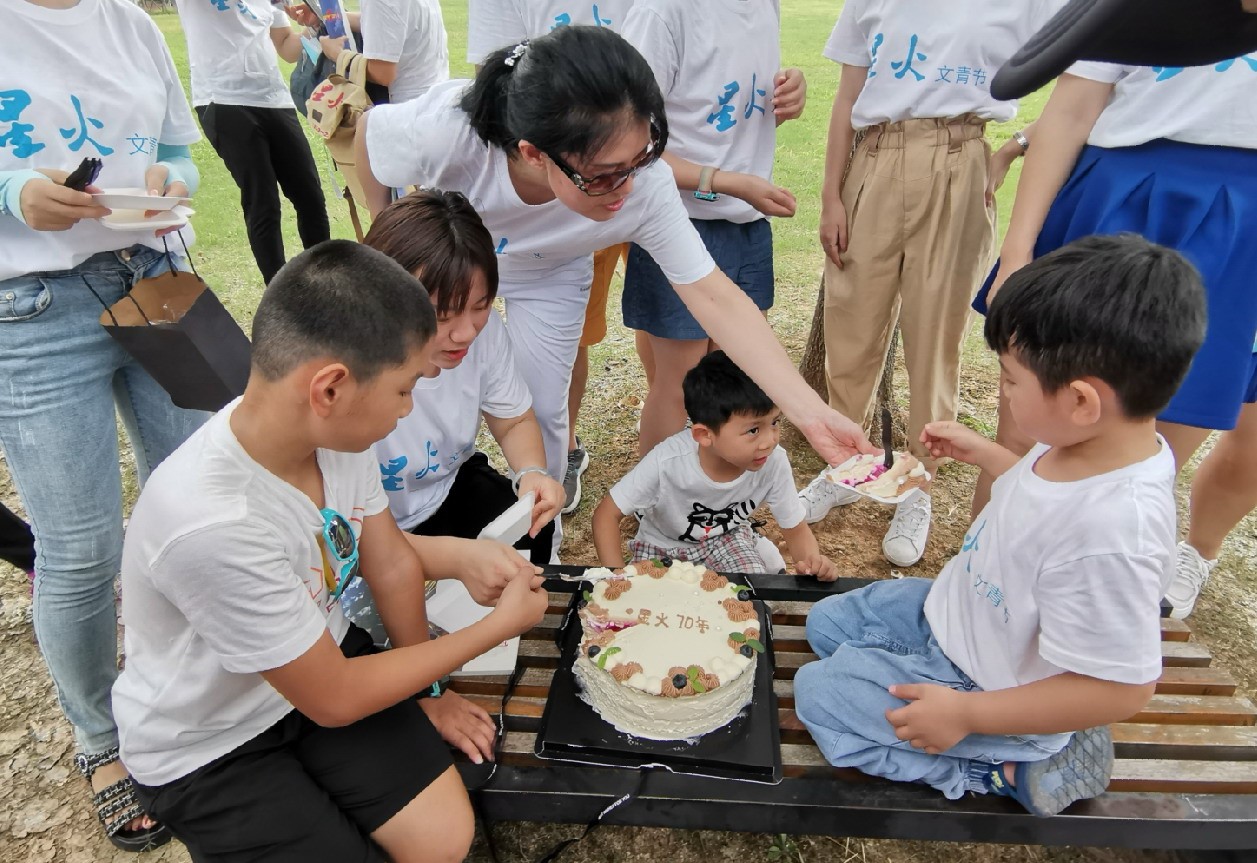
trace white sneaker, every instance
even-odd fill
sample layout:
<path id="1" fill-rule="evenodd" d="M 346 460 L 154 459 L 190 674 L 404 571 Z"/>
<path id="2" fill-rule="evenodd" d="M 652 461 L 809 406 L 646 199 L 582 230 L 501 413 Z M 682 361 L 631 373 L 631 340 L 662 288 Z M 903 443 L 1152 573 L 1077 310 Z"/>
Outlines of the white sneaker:
<path id="1" fill-rule="evenodd" d="M 805 521 L 810 524 L 818 522 L 825 518 L 832 508 L 852 503 L 860 499 L 860 495 L 848 487 L 828 480 L 823 470 L 806 488 L 799 492 L 799 498 L 805 509 Z"/>
<path id="2" fill-rule="evenodd" d="M 778 546 L 768 537 L 761 534 L 756 534 L 756 549 L 765 566 L 765 572 L 771 574 L 785 573 L 787 568 L 785 560 Z"/>
<path id="3" fill-rule="evenodd" d="M 1170 618 L 1183 619 L 1191 614 L 1201 591 L 1207 582 L 1217 561 L 1205 560 L 1194 547 L 1186 542 L 1181 542 L 1177 544 L 1176 572 L 1164 598 L 1171 604 Z"/>
<path id="4" fill-rule="evenodd" d="M 882 544 L 885 558 L 896 566 L 907 567 L 917 564 L 924 552 L 930 526 L 932 507 L 930 495 L 920 490 L 896 506 L 896 511 Z"/>

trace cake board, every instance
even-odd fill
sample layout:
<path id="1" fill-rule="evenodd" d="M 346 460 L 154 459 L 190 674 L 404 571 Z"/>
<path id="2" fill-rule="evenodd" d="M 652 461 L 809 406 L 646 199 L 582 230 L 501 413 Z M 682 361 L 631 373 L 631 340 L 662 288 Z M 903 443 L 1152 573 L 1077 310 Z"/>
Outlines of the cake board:
<path id="1" fill-rule="evenodd" d="M 581 698 L 573 670 L 581 639 L 581 624 L 573 609 L 581 594 L 577 592 L 558 636 L 560 655 L 536 739 L 535 753 L 539 758 L 603 766 L 637 769 L 649 766 L 684 774 L 774 784 L 781 782 L 783 776 L 777 699 L 773 689 L 773 655 L 770 614 L 763 601 L 753 599 L 765 648 L 756 664 L 754 688 L 750 704 L 730 724 L 691 741 L 662 741 L 636 737 L 618 731 Z"/>

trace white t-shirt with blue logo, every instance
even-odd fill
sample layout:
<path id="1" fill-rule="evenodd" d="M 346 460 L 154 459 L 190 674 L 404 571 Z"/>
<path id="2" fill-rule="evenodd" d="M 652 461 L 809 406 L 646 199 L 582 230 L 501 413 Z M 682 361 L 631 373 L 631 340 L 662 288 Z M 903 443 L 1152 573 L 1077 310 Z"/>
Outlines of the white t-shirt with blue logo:
<path id="1" fill-rule="evenodd" d="M 193 106 L 213 104 L 268 108 L 294 108 L 289 88 L 280 70 L 277 54 L 269 32 L 273 29 L 291 29 L 291 21 L 282 8 L 273 6 L 266 0 L 176 0 L 188 50 Z"/>
<path id="2" fill-rule="evenodd" d="M 1068 74 L 1115 85 L 1113 95 L 1089 135 L 1088 144 L 1108 148 L 1136 146 L 1159 138 L 1201 145 L 1257 148 L 1257 52 L 1245 56 L 1197 67 L 1133 67 L 1093 62 L 1079 62 L 1069 68 Z"/>
<path id="3" fill-rule="evenodd" d="M 459 468 L 474 452 L 483 414 L 507 420 L 522 415 L 532 406 L 531 395 L 515 365 L 502 321 L 496 311 L 490 311 L 487 323 L 457 368 L 441 371 L 437 377 L 420 379 L 413 391 L 414 410 L 399 422 L 394 431 L 374 447 L 391 512 L 403 529 L 409 530 L 430 517 L 445 501 Z"/>
<path id="4" fill-rule="evenodd" d="M 947 118 L 971 112 L 987 120 L 1008 121 L 1016 116 L 1017 102 L 995 100 L 990 93 L 990 82 L 998 69 L 1064 4 L 1062 0 L 847 0 L 823 53 L 825 57 L 839 63 L 868 68 L 868 78 L 852 112 L 852 125 L 856 130 L 880 123 L 920 118 Z"/>
<path id="5" fill-rule="evenodd" d="M 480 141 L 457 101 L 470 82 L 455 80 L 435 86 L 422 96 L 402 105 L 382 105 L 371 110 L 366 128 L 366 141 L 372 174 L 385 186 L 423 185 L 463 193 L 481 216 L 497 249 L 501 284 L 499 293 L 510 301 L 524 285 L 578 285 L 587 290 L 592 273 L 592 253 L 619 243 L 636 242 L 644 248 L 674 285 L 691 285 L 717 269 L 679 199 L 673 172 L 661 159 L 637 174 L 622 209 L 611 218 L 597 222 L 573 211 L 557 199 L 534 206 L 521 201 L 509 177 L 507 154 Z"/>
<path id="6" fill-rule="evenodd" d="M 665 99 L 669 128 L 668 151 L 692 162 L 771 179 L 776 141 L 776 123 L 771 102 L 775 76 L 781 67 L 779 6 L 776 0 L 728 0 L 699 4 L 686 0 L 637 0 L 621 32 L 650 63 Z M 698 201 L 689 190 L 679 193 L 691 218 L 727 220 L 744 224 L 764 217 L 751 204 L 725 194 L 712 202 Z"/>
<path id="7" fill-rule="evenodd" d="M 149 15 L 127 0 L 82 0 L 70 9 L 50 9 L 20 0 L 1 0 L 7 42 L 5 72 L 0 73 L 0 171 L 43 168 L 73 171 L 84 158 L 101 158 L 104 167 L 95 185 L 102 188 L 143 187 L 145 170 L 156 161 L 157 144 L 190 145 L 201 137 L 163 37 Z M 113 231 L 94 220 L 81 221 L 68 231 L 34 231 L 12 216 L 0 216 L 0 280 L 28 273 L 71 269 L 96 253 L 143 244 L 159 250 L 164 246 L 151 230 Z M 170 237 L 171 249 L 183 252 L 177 237 Z M 190 245 L 193 236 L 189 227 L 183 234 Z"/>
<path id="8" fill-rule="evenodd" d="M 925 616 L 945 655 L 986 691 L 1030 684 L 1065 671 L 1126 684 L 1145 684 L 1161 674 L 1160 601 L 1174 573 L 1176 529 L 1173 456 L 1163 439 L 1160 453 L 1127 467 L 1074 482 L 1051 482 L 1035 474 L 1034 466 L 1050 448 L 1040 443 L 994 483 L 990 501 L 968 530 L 961 551 L 943 567 L 925 602 Z"/>
<path id="9" fill-rule="evenodd" d="M 526 39 L 542 35 L 558 27 L 568 25 L 601 26 L 619 30 L 634 0 L 493 0 L 492 0 L 468 0 L 468 40 L 467 63 L 479 65 L 487 55 L 502 47 L 515 45 Z"/>

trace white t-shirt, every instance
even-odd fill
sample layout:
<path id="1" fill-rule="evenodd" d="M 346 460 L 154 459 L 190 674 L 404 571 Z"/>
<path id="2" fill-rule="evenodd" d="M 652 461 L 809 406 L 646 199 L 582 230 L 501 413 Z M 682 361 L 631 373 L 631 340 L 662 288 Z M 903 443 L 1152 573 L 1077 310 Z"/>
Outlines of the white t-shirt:
<path id="1" fill-rule="evenodd" d="M 124 545 L 122 572 L 126 665 L 112 692 L 122 754 L 134 778 L 147 785 L 166 784 L 225 754 L 266 730 L 294 708 L 258 674 L 290 663 L 308 651 L 327 630 L 338 643 L 349 627 L 338 600 L 329 603 L 329 565 L 340 569 L 322 539 L 324 521 L 311 499 L 255 462 L 243 449 L 228 424 L 238 400 L 215 415 L 154 471 L 134 510 Z M 363 519 L 388 507 L 372 452 L 344 453 L 318 450 L 326 506 L 343 515 L 360 534 Z"/>
<path id="2" fill-rule="evenodd" d="M 434 85 L 449 79 L 449 62 L 446 33 L 439 0 L 363 0 L 361 10 L 361 31 L 364 57 L 397 63 L 395 80 L 389 87 L 390 103 L 403 103 L 421 95 Z"/>
<path id="3" fill-rule="evenodd" d="M 479 65 L 487 55 L 502 47 L 515 45 L 528 38 L 539 36 L 564 25 L 587 25 L 608 27 L 619 30 L 633 0 L 539 0 L 468 0 L 468 40 L 467 63 Z"/>
<path id="4" fill-rule="evenodd" d="M 776 124 L 771 103 L 775 76 L 781 67 L 779 40 L 779 8 L 777 0 L 719 0 L 701 5 L 688 0 L 638 0 L 627 17 L 622 34 L 650 63 L 665 99 L 669 128 L 668 151 L 695 163 L 771 179 L 776 139 Z M 680 191 L 681 200 L 692 219 L 723 219 L 742 224 L 764 218 L 752 205 L 733 196 L 723 195 L 715 202 L 697 201 L 691 191 Z"/>
<path id="5" fill-rule="evenodd" d="M 103 169 L 96 184 L 101 187 L 143 187 L 145 170 L 156 161 L 157 144 L 190 145 L 200 137 L 162 34 L 149 16 L 132 3 L 121 0 L 82 0 L 71 9 L 50 9 L 19 0 L 0 0 L 6 27 L 6 71 L 0 74 L 0 170 L 55 168 L 71 171 L 87 156 L 103 159 Z M 113 231 L 94 220 L 80 222 L 67 232 L 35 231 L 9 215 L 0 217 L 0 280 L 28 273 L 70 269 L 97 253 L 142 243 L 158 250 L 164 247 L 151 230 Z M 182 251 L 177 237 L 170 237 L 171 249 Z M 191 243 L 190 228 L 184 236 Z"/>
<path id="6" fill-rule="evenodd" d="M 642 512 L 637 539 L 662 547 L 696 544 L 701 540 L 729 533 L 750 521 L 752 513 L 766 502 L 782 529 L 792 529 L 803 521 L 805 512 L 797 492 L 787 454 L 779 445 L 759 471 L 748 471 L 730 482 L 717 482 L 709 478 L 700 465 L 697 444 L 688 428 L 669 437 L 649 451 L 633 469 L 611 488 L 609 494 L 620 512 Z"/>
<path id="7" fill-rule="evenodd" d="M 990 93 L 990 81 L 996 72 L 1063 4 L 1064 0 L 954 0 L 945 4 L 932 0 L 847 0 L 823 53 L 825 57 L 839 63 L 868 68 L 868 78 L 852 112 L 852 127 L 859 129 L 879 123 L 918 118 L 946 118 L 972 113 L 989 120 L 1008 121 L 1016 116 L 1017 102 L 995 100 Z"/>
<path id="8" fill-rule="evenodd" d="M 1093 62 L 1078 62 L 1068 69 L 1068 74 L 1115 85 L 1113 95 L 1088 136 L 1088 144 L 1109 148 L 1136 146 L 1159 138 L 1204 145 L 1257 148 L 1257 53 L 1211 65 L 1192 67 L 1133 67 Z"/>
<path id="9" fill-rule="evenodd" d="M 273 29 L 291 29 L 291 21 L 282 8 L 272 6 L 267 0 L 176 0 L 188 50 L 193 106 L 213 104 L 269 108 L 294 108 L 289 88 L 280 71 L 277 54 L 269 32 Z"/>
<path id="10" fill-rule="evenodd" d="M 402 528 L 408 530 L 427 519 L 445 500 L 459 468 L 473 454 L 483 412 L 496 418 L 517 418 L 532 406 L 531 396 L 514 363 L 504 325 L 496 311 L 491 311 L 486 326 L 472 344 L 458 367 L 441 371 L 437 377 L 420 379 L 413 391 L 414 407 L 390 435 L 374 446 L 391 512 Z"/>
<path id="11" fill-rule="evenodd" d="M 1066 671 L 1121 683 L 1144 684 L 1161 674 L 1160 601 L 1173 575 L 1176 528 L 1173 456 L 1163 440 L 1159 454 L 1125 468 L 1076 482 L 1050 482 L 1034 474 L 1034 465 L 1050 448 L 1040 444 L 994 483 L 991 499 L 967 533 L 960 553 L 945 565 L 925 603 L 925 616 L 946 656 L 986 691 L 1025 685 Z"/>
<path id="12" fill-rule="evenodd" d="M 380 106 L 371 110 L 366 139 L 373 175 L 386 186 L 421 185 L 462 192 L 477 210 L 492 236 L 497 250 L 503 297 L 511 297 L 510 284 L 553 280 L 555 272 L 573 264 L 588 268 L 591 254 L 622 242 L 636 242 L 650 254 L 673 284 L 688 285 L 714 272 L 715 264 L 681 205 L 672 171 L 661 159 L 639 173 L 622 209 L 607 221 L 594 221 L 574 212 L 557 199 L 535 206 L 521 201 L 510 180 L 505 152 L 482 143 L 457 103 L 468 82 L 457 80 L 437 85 L 422 97 L 405 104 Z"/>

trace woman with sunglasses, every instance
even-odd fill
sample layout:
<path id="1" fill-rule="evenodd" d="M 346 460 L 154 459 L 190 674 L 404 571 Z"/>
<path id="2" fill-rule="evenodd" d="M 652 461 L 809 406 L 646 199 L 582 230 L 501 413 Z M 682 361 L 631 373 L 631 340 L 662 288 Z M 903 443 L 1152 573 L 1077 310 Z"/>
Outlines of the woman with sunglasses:
<path id="1" fill-rule="evenodd" d="M 373 214 L 388 204 L 388 187 L 418 184 L 463 192 L 479 212 L 495 242 L 510 345 L 530 391 L 545 443 L 547 468 L 556 480 L 564 475 L 568 444 L 567 396 L 572 364 L 580 338 L 595 251 L 622 242 L 635 242 L 649 253 L 701 325 L 768 393 L 823 457 L 833 463 L 872 447 L 857 426 L 827 406 L 800 377 L 754 303 L 716 267 L 682 205 L 671 170 L 658 160 L 668 138 L 663 99 L 650 66 L 624 39 L 604 28 L 567 26 L 527 43 L 501 49 L 485 59 L 474 82 L 439 85 L 417 101 L 371 110 L 356 138 L 361 172 Z"/>
<path id="2" fill-rule="evenodd" d="M 417 192 L 390 205 L 375 220 L 364 243 L 389 256 L 422 281 L 436 310 L 437 326 L 431 366 L 412 391 L 414 408 L 375 449 L 393 514 L 402 528 L 417 535 L 476 538 L 484 527 L 529 492 L 536 496 L 529 534 L 516 545 L 537 565 L 549 563 L 554 531 L 553 520 L 565 501 L 562 485 L 546 474 L 544 450 L 529 391 L 512 361 L 504 326 L 492 304 L 498 288 L 498 266 L 491 237 L 471 204 L 461 194 L 428 189 Z M 513 481 L 498 473 L 475 447 L 483 418 L 515 477 Z"/>

